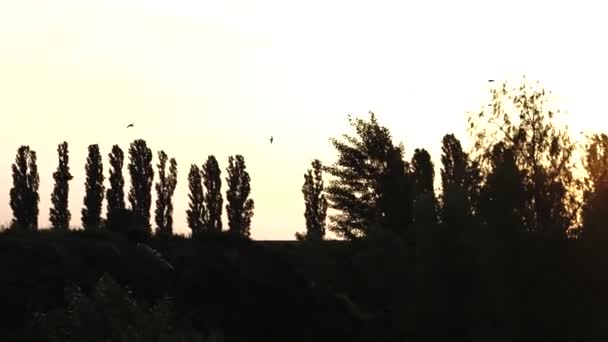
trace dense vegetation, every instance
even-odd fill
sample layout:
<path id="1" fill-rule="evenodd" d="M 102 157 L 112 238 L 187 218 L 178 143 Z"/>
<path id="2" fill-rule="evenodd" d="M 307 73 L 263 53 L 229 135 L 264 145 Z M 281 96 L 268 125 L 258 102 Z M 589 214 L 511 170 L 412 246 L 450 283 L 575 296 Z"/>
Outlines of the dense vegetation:
<path id="1" fill-rule="evenodd" d="M 576 339 L 594 340 L 608 337 L 605 288 L 608 284 L 608 257 L 603 246 L 607 243 L 608 137 L 603 134 L 590 136 L 585 147 L 572 143 L 567 128 L 558 124 L 559 111 L 551 107 L 550 92 L 525 82 L 510 89 L 506 83 L 492 90 L 492 103 L 477 113 L 470 113 L 468 121 L 473 147 L 467 152 L 454 134 L 446 134 L 442 141 L 438 192 L 435 188 L 435 163 L 425 148 L 414 148 L 411 160 L 405 160 L 405 145 L 394 143 L 389 129 L 381 125 L 376 115 L 349 119 L 356 134 L 330 139 L 339 156 L 332 165 L 313 160 L 302 185 L 307 232 L 298 232 L 294 242 L 265 242 L 249 240 L 254 207 L 244 156 L 230 156 L 226 173 L 226 204 L 222 198 L 220 169 L 216 158 L 210 155 L 202 166 L 191 165 L 188 177 L 190 207 L 187 212 L 190 237 L 173 236 L 172 197 L 178 179 L 176 162 L 160 150 L 156 186 L 155 230 L 149 223 L 154 179 L 152 151 L 142 139 L 132 143 L 128 151 L 131 180 L 127 210 L 124 198 L 123 151 L 116 145 L 110 154 L 110 187 L 107 192 L 108 217 L 100 218 L 104 193 L 102 164 L 97 145 L 90 145 L 87 166 L 87 187 L 82 215 L 84 231 L 66 230 L 69 172 L 67 143 L 60 144 L 52 213 L 54 231 L 38 230 L 38 177 L 35 151 L 20 146 L 13 169 L 11 196 L 14 222 L 0 238 L 0 270 L 5 276 L 0 325 L 14 339 L 54 337 L 59 341 L 109 339 L 118 341 L 283 340 L 377 341 L 451 339 L 472 341 Z M 576 151 L 582 151 L 584 176 L 576 177 Z M 325 241 L 326 229 L 344 240 Z M 224 231 L 221 216 L 224 206 L 229 216 Z M 330 176 L 326 185 L 322 173 Z"/>

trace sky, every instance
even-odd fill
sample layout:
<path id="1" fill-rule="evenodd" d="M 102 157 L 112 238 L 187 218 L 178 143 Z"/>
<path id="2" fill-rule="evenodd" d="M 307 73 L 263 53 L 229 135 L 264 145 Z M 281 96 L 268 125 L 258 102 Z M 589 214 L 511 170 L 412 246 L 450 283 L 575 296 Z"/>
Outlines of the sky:
<path id="1" fill-rule="evenodd" d="M 88 144 L 99 143 L 108 177 L 108 154 L 113 144 L 119 144 L 126 153 L 132 140 L 145 139 L 155 155 L 161 148 L 179 164 L 178 186 L 174 196 L 175 231 L 188 233 L 185 216 L 188 203 L 187 173 L 192 162 L 200 166 L 211 153 L 217 157 L 225 178 L 229 155 L 243 154 L 250 177 L 255 207 L 251 233 L 254 239 L 293 239 L 295 232 L 305 230 L 302 182 L 313 158 L 330 165 L 336 157 L 328 138 L 351 132 L 346 115 L 363 116 L 372 110 L 391 131 L 396 142 L 404 142 L 408 158 L 415 148 L 427 148 L 438 165 L 442 135 L 453 132 L 467 147 L 466 112 L 477 110 L 489 102 L 488 79 L 506 80 L 526 78 L 539 81 L 555 95 L 555 103 L 567 114 L 566 121 L 576 133 L 581 130 L 608 131 L 608 118 L 604 104 L 608 54 L 602 43 L 608 27 L 599 1 L 400 1 L 168 0 L 0 0 L 0 223 L 8 224 L 12 217 L 8 195 L 12 185 L 11 168 L 18 146 L 28 145 L 37 152 L 40 177 L 40 226 L 47 226 L 54 171 L 57 166 L 57 145 L 64 140 L 69 142 L 71 173 L 70 194 L 71 226 L 79 226 L 84 192 L 84 169 Z M 135 128 L 124 128 L 133 121 Z"/>

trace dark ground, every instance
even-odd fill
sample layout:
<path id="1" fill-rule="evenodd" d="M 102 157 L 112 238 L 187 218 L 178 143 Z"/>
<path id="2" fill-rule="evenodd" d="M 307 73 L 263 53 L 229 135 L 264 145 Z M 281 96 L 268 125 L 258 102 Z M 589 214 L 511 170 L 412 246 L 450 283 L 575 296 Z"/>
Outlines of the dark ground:
<path id="1" fill-rule="evenodd" d="M 118 282 L 131 288 L 136 297 L 150 301 L 167 293 L 173 296 L 181 313 L 188 313 L 199 329 L 219 329 L 227 335 L 243 341 L 424 341 L 428 340 L 497 341 L 564 341 L 568 340 L 599 341 L 608 339 L 608 249 L 580 241 L 549 241 L 530 239 L 509 244 L 485 242 L 466 246 L 457 246 L 443 243 L 414 249 L 398 243 L 377 241 L 352 243 L 332 241 L 313 243 L 244 240 L 222 235 L 212 235 L 196 240 L 178 237 L 167 240 L 152 239 L 148 243 L 163 254 L 175 268 L 175 273 L 165 270 L 124 239 L 108 234 L 39 232 L 35 234 L 3 233 L 0 237 L 0 329 L 4 341 L 10 341 L 29 320 L 33 312 L 44 312 L 62 305 L 65 287 L 76 283 L 86 290 L 93 286 L 103 273 L 111 274 Z M 343 295 L 355 303 L 350 305 Z"/>

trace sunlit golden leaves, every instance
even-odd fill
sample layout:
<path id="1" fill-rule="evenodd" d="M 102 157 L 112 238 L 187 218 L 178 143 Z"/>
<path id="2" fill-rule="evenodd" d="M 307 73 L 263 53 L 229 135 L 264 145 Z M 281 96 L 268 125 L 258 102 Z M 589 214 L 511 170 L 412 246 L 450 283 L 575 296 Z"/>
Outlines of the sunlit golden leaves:
<path id="1" fill-rule="evenodd" d="M 514 85 L 504 82 L 500 85 L 490 89 L 491 104 L 485 106 L 477 113 L 469 113 L 469 133 L 474 141 L 474 148 L 471 154 L 480 164 L 483 173 L 487 175 L 491 169 L 490 157 L 493 147 L 500 142 L 507 148 L 512 149 L 518 167 L 524 176 L 527 196 L 527 205 L 532 224 L 530 230 L 559 235 L 564 230 L 570 227 L 576 220 L 580 202 L 577 195 L 580 188 L 580 181 L 573 176 L 574 164 L 572 156 L 577 146 L 572 142 L 567 126 L 559 124 L 560 109 L 552 108 L 552 94 L 541 86 L 539 81 L 531 85 L 524 77 L 521 83 Z"/>

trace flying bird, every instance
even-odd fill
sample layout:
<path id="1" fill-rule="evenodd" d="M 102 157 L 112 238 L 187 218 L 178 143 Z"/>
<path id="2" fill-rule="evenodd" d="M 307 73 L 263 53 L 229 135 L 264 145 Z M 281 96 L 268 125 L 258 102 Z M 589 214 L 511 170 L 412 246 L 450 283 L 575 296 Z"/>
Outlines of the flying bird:
<path id="1" fill-rule="evenodd" d="M 493 83 L 494 81 L 495 80 L 492 79 L 488 80 L 488 82 Z"/>
<path id="2" fill-rule="evenodd" d="M 125 128 L 135 127 L 134 126 L 134 124 L 132 123 L 130 124 Z"/>
<path id="3" fill-rule="evenodd" d="M 271 135 L 270 141 L 271 145 L 273 142 L 273 138 Z"/>

